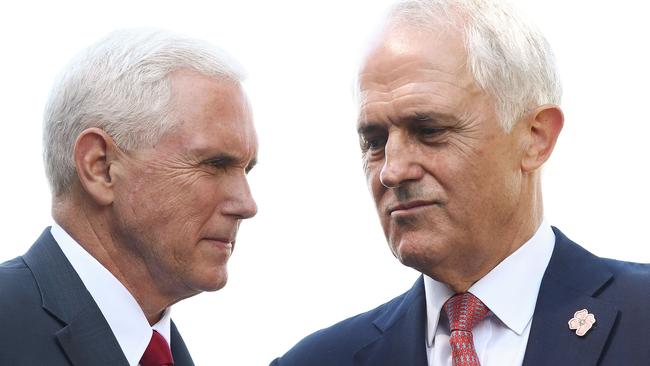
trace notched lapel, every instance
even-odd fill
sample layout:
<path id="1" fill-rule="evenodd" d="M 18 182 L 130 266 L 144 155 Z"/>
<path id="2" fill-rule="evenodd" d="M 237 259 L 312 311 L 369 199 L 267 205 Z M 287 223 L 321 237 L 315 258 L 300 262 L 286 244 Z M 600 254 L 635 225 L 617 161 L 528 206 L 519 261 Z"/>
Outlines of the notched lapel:
<path id="1" fill-rule="evenodd" d="M 173 321 L 171 323 L 171 349 L 174 360 L 174 366 L 194 366 L 194 364 L 190 354 L 178 330 Z"/>
<path id="2" fill-rule="evenodd" d="M 129 365 L 117 341 L 103 315 L 71 265 L 50 233 L 50 228 L 47 228 L 28 252 L 22 257 L 30 269 L 41 292 L 42 306 L 47 312 L 60 321 L 63 327 L 55 335 L 64 352 L 74 366 L 113 365 Z"/>
<path id="3" fill-rule="evenodd" d="M 56 336 L 63 350 L 73 365 L 78 366 L 106 365 L 129 366 L 128 362 L 121 349 L 115 337 L 111 331 L 98 308 L 96 307 L 90 307 L 77 315 L 73 321 L 56 333 Z"/>
<path id="4" fill-rule="evenodd" d="M 526 351 L 523 366 L 574 365 L 594 366 L 598 364 L 617 319 L 619 311 L 616 307 L 597 298 L 597 294 L 611 282 L 612 274 L 599 259 L 569 240 L 559 230 L 555 229 L 556 243 L 554 252 L 541 284 Z M 585 308 L 595 316 L 596 324 L 582 337 L 578 336 L 574 330 L 569 329 L 568 322 L 576 312 Z"/>
<path id="5" fill-rule="evenodd" d="M 591 366 L 597 365 L 618 315 L 618 310 L 599 300 L 586 296 L 576 297 L 569 299 L 570 294 L 565 294 L 563 298 L 558 298 L 556 302 L 542 296 L 537 305 L 541 310 L 534 316 L 523 366 L 571 365 L 582 366 L 580 365 Z M 569 329 L 568 322 L 573 316 L 575 312 L 582 309 L 586 309 L 596 317 L 596 324 L 582 337 L 578 336 L 574 330 Z"/>
<path id="6" fill-rule="evenodd" d="M 380 333 L 375 340 L 359 350 L 354 357 L 354 364 L 358 366 L 427 366 L 425 343 L 426 306 L 424 298 L 424 288 L 422 277 L 420 278 L 399 305 L 381 316 L 374 322 Z"/>

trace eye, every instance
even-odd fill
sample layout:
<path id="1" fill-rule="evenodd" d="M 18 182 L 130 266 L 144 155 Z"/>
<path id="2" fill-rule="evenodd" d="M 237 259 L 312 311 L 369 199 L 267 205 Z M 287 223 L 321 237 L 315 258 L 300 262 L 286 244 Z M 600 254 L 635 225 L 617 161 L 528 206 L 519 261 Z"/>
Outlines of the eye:
<path id="1" fill-rule="evenodd" d="M 382 135 L 376 135 L 371 135 L 366 136 L 360 135 L 360 142 L 361 148 L 363 152 L 380 150 L 383 149 L 386 143 L 386 136 Z"/>
<path id="2" fill-rule="evenodd" d="M 444 129 L 442 128 L 427 126 L 420 126 L 416 128 L 416 132 L 419 136 L 426 137 L 430 137 L 438 135 L 443 132 L 444 132 Z"/>
<path id="3" fill-rule="evenodd" d="M 214 170 L 218 171 L 222 171 L 226 170 L 236 164 L 236 160 L 230 156 L 217 156 L 210 158 L 203 161 L 202 164 L 209 167 Z"/>
<path id="4" fill-rule="evenodd" d="M 227 162 L 224 161 L 220 159 L 216 159 L 212 160 L 209 160 L 204 163 L 209 166 L 214 168 L 221 169 L 225 168 L 227 166 Z"/>

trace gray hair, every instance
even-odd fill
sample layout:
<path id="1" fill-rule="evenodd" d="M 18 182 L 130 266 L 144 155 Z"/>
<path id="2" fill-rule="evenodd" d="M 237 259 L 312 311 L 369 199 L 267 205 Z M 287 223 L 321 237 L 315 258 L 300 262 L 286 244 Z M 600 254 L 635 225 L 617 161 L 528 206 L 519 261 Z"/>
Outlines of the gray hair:
<path id="1" fill-rule="evenodd" d="M 153 145 L 177 123 L 170 112 L 171 84 L 168 76 L 171 72 L 181 69 L 189 69 L 210 77 L 223 78 L 239 82 L 244 78 L 243 70 L 239 64 L 223 51 L 205 42 L 157 29 L 127 29 L 113 32 L 88 48 L 71 61 L 61 74 L 52 89 L 45 109 L 43 142 L 46 173 L 53 194 L 57 196 L 68 192 L 77 175 L 73 157 L 74 144 L 79 134 L 86 129 L 93 127 L 101 128 L 112 137 L 118 146 L 128 150 Z"/>
<path id="2" fill-rule="evenodd" d="M 445 24 L 459 26 L 463 30 L 468 59 L 468 67 L 477 85 L 494 98 L 496 112 L 504 129 L 509 132 L 521 117 L 532 108 L 545 104 L 560 105 L 562 89 L 553 53 L 543 34 L 510 5 L 498 0 L 403 0 L 396 4 L 389 13 L 389 19 L 399 24 L 408 24 L 416 27 L 431 28 Z"/>

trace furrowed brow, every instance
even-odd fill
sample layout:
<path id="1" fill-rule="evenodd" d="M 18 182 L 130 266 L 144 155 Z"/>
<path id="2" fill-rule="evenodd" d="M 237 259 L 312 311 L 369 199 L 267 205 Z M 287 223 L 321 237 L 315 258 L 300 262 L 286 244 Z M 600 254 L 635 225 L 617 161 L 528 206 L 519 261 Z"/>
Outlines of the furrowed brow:
<path id="1" fill-rule="evenodd" d="M 364 122 L 358 127 L 357 131 L 359 135 L 366 135 L 371 134 L 375 132 L 380 131 L 384 129 L 380 124 L 371 122 Z"/>
<path id="2" fill-rule="evenodd" d="M 212 156 L 206 159 L 205 158 L 205 162 L 213 165 L 226 166 L 236 165 L 235 164 L 240 160 L 235 157 L 231 155 L 227 154 L 220 154 Z"/>
<path id="3" fill-rule="evenodd" d="M 224 168 L 231 167 L 242 166 L 243 160 L 239 158 L 229 154 L 224 153 L 213 156 L 204 160 L 204 163 Z M 245 169 L 246 173 L 250 172 L 257 163 L 257 157 L 254 157 L 248 164 Z"/>
<path id="4" fill-rule="evenodd" d="M 449 125 L 457 125 L 460 121 L 454 116 L 437 112 L 418 111 L 407 115 L 400 119 L 404 122 L 410 123 L 427 122 L 438 122 L 442 124 Z"/>

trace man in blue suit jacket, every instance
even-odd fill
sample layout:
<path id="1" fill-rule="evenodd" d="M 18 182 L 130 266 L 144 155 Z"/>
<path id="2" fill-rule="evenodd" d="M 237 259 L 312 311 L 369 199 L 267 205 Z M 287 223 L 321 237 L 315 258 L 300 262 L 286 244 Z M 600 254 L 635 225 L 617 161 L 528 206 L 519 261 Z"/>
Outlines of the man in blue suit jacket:
<path id="1" fill-rule="evenodd" d="M 565 237 L 559 230 L 555 229 L 557 237 L 554 252 L 543 278 L 522 366 L 566 365 L 646 365 L 650 359 L 650 341 L 648 337 L 650 317 L 646 314 L 650 305 L 649 276 L 648 265 L 626 263 L 596 257 Z M 274 361 L 272 365 L 302 365 L 321 366 L 344 365 L 391 366 L 403 365 L 428 366 L 425 340 L 427 318 L 423 279 L 421 277 L 408 292 L 368 312 L 346 320 L 308 336 L 281 358 Z M 597 315 L 597 327 L 591 330 L 588 337 L 582 338 L 569 331 L 566 320 L 579 308 L 586 308 Z"/>
<path id="2" fill-rule="evenodd" d="M 6 295 L 0 298 L 0 308 L 2 312 L 3 341 L 0 352 L 0 365 L 129 365 L 110 327 L 92 297 L 50 233 L 49 227 L 25 255 L 4 263 L 0 267 L 0 287 Z M 171 321 L 170 344 L 175 366 L 193 365 L 191 357 L 175 325 Z"/>
<path id="3" fill-rule="evenodd" d="M 194 365 L 189 353 L 170 316 L 171 305 L 203 291 L 215 291 L 226 285 L 228 261 L 233 250 L 240 221 L 256 214 L 256 205 L 250 193 L 246 176 L 256 160 L 257 140 L 247 99 L 240 86 L 241 71 L 231 58 L 209 44 L 165 31 L 137 29 L 117 31 L 87 49 L 70 64 L 54 87 L 45 113 L 44 140 L 46 173 L 52 189 L 52 214 L 55 221 L 24 255 L 0 265 L 0 365 L 24 365 L 127 366 Z"/>
<path id="4" fill-rule="evenodd" d="M 549 46 L 543 36 L 511 8 L 495 0 L 405 0 L 394 7 L 359 72 L 359 133 L 365 172 L 389 246 L 398 260 L 424 274 L 408 292 L 377 308 L 310 335 L 271 364 L 275 366 L 404 366 L 481 365 L 485 366 L 530 365 L 649 365 L 650 357 L 650 265 L 626 263 L 596 257 L 568 239 L 542 217 L 541 168 L 551 154 L 563 125 L 560 83 Z"/>

